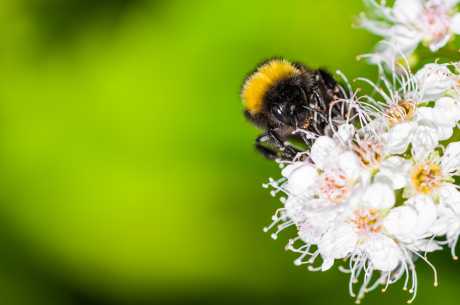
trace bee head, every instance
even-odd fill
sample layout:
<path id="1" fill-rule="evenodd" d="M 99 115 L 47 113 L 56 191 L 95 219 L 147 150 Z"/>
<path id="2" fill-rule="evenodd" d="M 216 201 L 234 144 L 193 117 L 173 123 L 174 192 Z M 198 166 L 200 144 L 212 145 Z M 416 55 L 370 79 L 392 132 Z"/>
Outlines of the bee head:
<path id="1" fill-rule="evenodd" d="M 306 121 L 309 116 L 308 104 L 308 100 L 301 83 L 303 80 L 297 77 L 292 77 L 278 83 L 276 86 L 269 90 L 266 97 L 267 101 L 268 112 L 272 115 L 275 121 L 277 121 L 278 125 L 283 125 L 295 128 L 304 127 Z"/>
<path id="2" fill-rule="evenodd" d="M 295 128 L 303 126 L 306 119 L 308 113 L 305 108 L 294 104 L 285 103 L 276 104 L 272 105 L 271 109 L 271 113 L 276 119 L 279 123 L 279 125 L 284 125 L 289 126 Z"/>
<path id="3" fill-rule="evenodd" d="M 299 68 L 284 59 L 271 59 L 258 66 L 256 70 L 247 77 L 242 86 L 241 97 L 246 110 L 252 115 L 256 115 L 267 109 L 266 108 L 267 97 L 273 89 L 275 87 L 282 81 L 294 76 L 302 74 Z"/>

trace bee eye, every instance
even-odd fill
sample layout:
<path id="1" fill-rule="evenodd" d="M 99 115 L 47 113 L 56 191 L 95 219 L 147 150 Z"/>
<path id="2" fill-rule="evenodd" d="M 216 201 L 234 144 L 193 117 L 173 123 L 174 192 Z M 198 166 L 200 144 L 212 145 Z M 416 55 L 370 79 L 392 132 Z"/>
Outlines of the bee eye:
<path id="1" fill-rule="evenodd" d="M 272 106 L 272 110 L 271 110 L 274 116 L 280 121 L 285 123 L 286 117 L 286 109 L 285 104 L 276 104 Z"/>
<path id="2" fill-rule="evenodd" d="M 277 115 L 282 116 L 284 114 L 285 110 L 285 105 L 283 104 L 277 104 L 273 109 L 274 113 Z"/>

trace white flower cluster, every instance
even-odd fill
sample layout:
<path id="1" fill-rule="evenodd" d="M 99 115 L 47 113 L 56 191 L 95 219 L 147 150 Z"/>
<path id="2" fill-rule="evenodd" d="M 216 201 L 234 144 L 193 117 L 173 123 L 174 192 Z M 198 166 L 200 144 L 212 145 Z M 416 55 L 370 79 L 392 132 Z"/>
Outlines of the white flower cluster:
<path id="1" fill-rule="evenodd" d="M 299 254 L 296 265 L 308 264 L 311 271 L 324 271 L 329 269 L 338 261 L 348 260 L 347 267 L 340 266 L 341 270 L 350 274 L 349 293 L 359 301 L 367 292 L 379 287 L 385 288 L 403 278 L 405 288 L 411 295 L 410 302 L 416 297 L 417 289 L 416 259 L 424 261 L 433 269 L 437 286 L 436 268 L 427 260 L 427 253 L 450 247 L 454 259 L 456 245 L 460 232 L 460 191 L 454 180 L 460 173 L 460 142 L 453 142 L 454 132 L 460 119 L 459 74 L 454 65 L 445 65 L 434 63 L 426 65 L 414 75 L 404 68 L 402 74 L 393 74 L 391 79 L 380 76 L 380 87 L 363 78 L 376 93 L 372 96 L 354 94 L 341 102 L 354 106 L 348 121 L 334 128 L 330 136 L 318 136 L 308 153 L 302 153 L 283 167 L 281 180 L 269 180 L 265 187 L 272 187 L 272 196 L 282 192 L 281 201 L 283 205 L 273 216 L 273 223 L 264 230 L 273 232 L 272 237 L 276 239 L 278 233 L 289 227 L 295 227 L 297 236 L 287 243 L 287 249 Z M 361 282 L 357 291 L 353 288 L 357 282 Z"/>
<path id="2" fill-rule="evenodd" d="M 384 0 L 379 3 L 375 0 L 364 0 L 370 7 L 370 11 L 367 15 L 363 13 L 360 17 L 359 24 L 360 26 L 377 35 L 384 38 L 379 44 L 375 53 L 370 56 L 371 63 L 379 63 L 383 62 L 387 64 L 391 67 L 393 60 L 397 59 L 402 56 L 409 58 L 412 53 L 421 43 L 434 52 L 445 46 L 454 35 L 460 33 L 460 15 L 457 11 L 458 0 L 395 0 L 393 7 L 386 7 Z"/>

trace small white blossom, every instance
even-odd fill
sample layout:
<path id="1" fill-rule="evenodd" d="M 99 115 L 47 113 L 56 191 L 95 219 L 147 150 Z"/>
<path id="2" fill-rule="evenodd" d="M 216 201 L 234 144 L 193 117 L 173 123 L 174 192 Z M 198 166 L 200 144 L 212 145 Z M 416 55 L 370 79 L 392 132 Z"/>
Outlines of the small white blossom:
<path id="1" fill-rule="evenodd" d="M 420 101 L 423 102 L 430 101 L 434 101 L 440 98 L 445 95 L 448 90 L 453 87 L 455 82 L 454 75 L 449 69 L 447 65 L 435 63 L 430 63 L 432 64 L 427 64 L 417 71 L 415 75 L 415 80 L 418 88 L 420 88 Z"/>
<path id="2" fill-rule="evenodd" d="M 410 182 L 409 182 L 404 195 L 408 197 L 420 195 L 428 196 L 438 202 L 448 201 L 451 199 L 448 195 L 453 193 L 451 192 L 445 192 L 445 188 L 450 189 L 454 181 L 454 177 L 458 175 L 460 171 L 460 142 L 453 142 L 448 145 L 443 155 L 440 157 L 438 152 L 434 152 L 424 158 L 419 159 L 415 156 L 413 159 L 413 164 L 407 174 Z"/>
<path id="3" fill-rule="evenodd" d="M 280 231 L 292 225 L 307 227 L 312 234 L 320 236 L 324 225 L 318 221 L 318 213 L 329 213 L 331 219 L 341 208 L 341 204 L 347 200 L 355 186 L 360 183 L 361 174 L 364 170 L 361 166 L 357 157 L 350 151 L 346 150 L 330 137 L 322 136 L 317 139 L 311 149 L 310 157 L 311 161 L 298 161 L 288 165 L 281 171 L 284 178 L 277 181 L 271 180 L 267 186 L 275 188 L 274 195 L 280 190 L 289 196 L 283 199 L 284 207 L 275 215 L 274 222 L 267 230 L 278 223 L 278 231 L 271 235 L 275 238 Z M 305 238 L 305 242 L 315 241 L 317 237 Z"/>
<path id="4" fill-rule="evenodd" d="M 381 123 L 385 139 L 385 149 L 384 154 L 403 154 L 412 143 L 412 154 L 424 156 L 433 150 L 439 142 L 450 138 L 460 118 L 460 107 L 458 101 L 446 95 L 453 83 L 452 74 L 448 73 L 447 67 L 439 65 L 431 64 L 423 67 L 418 74 L 413 75 L 407 67 L 401 66 L 405 75 L 399 75 L 393 71 L 391 81 L 382 75 L 381 80 L 385 86 L 385 90 L 367 79 L 360 79 L 371 85 L 379 96 L 379 100 L 369 97 L 369 112 Z M 435 102 L 433 107 L 426 106 L 429 101 Z M 432 84 L 437 81 L 437 85 Z"/>
<path id="5" fill-rule="evenodd" d="M 458 1 L 454 0 L 396 0 L 393 7 L 387 7 L 384 2 L 378 3 L 374 0 L 366 0 L 370 7 L 370 17 L 362 14 L 360 20 L 360 26 L 377 35 L 383 37 L 384 43 L 380 43 L 375 54 L 371 58 L 371 62 L 386 62 L 390 67 L 402 56 L 409 56 L 421 42 L 433 52 L 441 48 L 451 39 L 453 35 L 460 33 L 460 16 L 457 12 L 456 7 Z"/>

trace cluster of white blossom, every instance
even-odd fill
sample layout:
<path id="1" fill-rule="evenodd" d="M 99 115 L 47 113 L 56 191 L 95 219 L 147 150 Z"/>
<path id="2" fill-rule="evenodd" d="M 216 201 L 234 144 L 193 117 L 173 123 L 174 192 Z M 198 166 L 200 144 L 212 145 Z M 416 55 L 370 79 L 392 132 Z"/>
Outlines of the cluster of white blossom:
<path id="1" fill-rule="evenodd" d="M 385 1 L 377 2 L 377 0 L 364 0 L 370 8 L 368 14 L 361 14 L 358 25 L 377 35 L 382 37 L 383 39 L 378 45 L 375 53 L 370 56 L 370 62 L 375 63 L 385 63 L 391 66 L 393 61 L 398 59 L 402 56 L 410 58 L 415 49 L 421 44 L 429 48 L 430 52 L 435 52 L 446 45 L 455 34 L 460 34 L 460 15 L 457 11 L 458 0 L 395 0 L 393 7 L 386 6 Z"/>
<path id="2" fill-rule="evenodd" d="M 341 101 L 351 106 L 349 120 L 334 128 L 329 136 L 317 136 L 308 152 L 299 154 L 292 162 L 283 162 L 282 179 L 271 180 L 264 186 L 272 188 L 272 195 L 283 194 L 280 198 L 283 205 L 274 215 L 272 224 L 264 230 L 273 232 L 272 237 L 276 239 L 278 233 L 289 227 L 295 228 L 297 236 L 289 241 L 286 248 L 299 254 L 295 265 L 308 264 L 311 271 L 327 271 L 338 261 L 342 271 L 350 274 L 349 288 L 351 294 L 359 302 L 366 293 L 378 287 L 386 290 L 389 285 L 401 279 L 411 295 L 409 303 L 416 297 L 417 288 L 416 260 L 424 261 L 433 269 L 435 286 L 437 282 L 436 268 L 428 261 L 427 254 L 449 246 L 455 259 L 456 244 L 460 234 L 460 188 L 455 183 L 455 178 L 460 175 L 460 142 L 455 142 L 454 132 L 460 120 L 460 77 L 456 65 L 433 63 L 425 66 L 413 75 L 405 66 L 400 68 L 401 73 L 393 73 L 390 79 L 381 74 L 378 86 L 367 79 L 361 79 L 376 93 L 371 96 L 354 94 Z"/>

